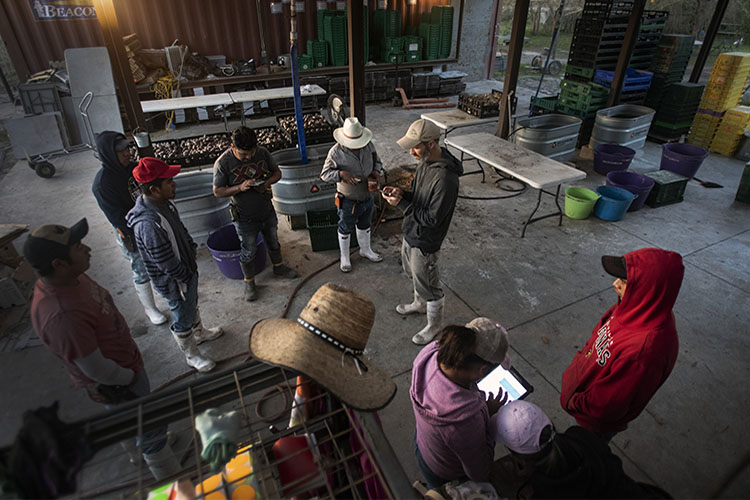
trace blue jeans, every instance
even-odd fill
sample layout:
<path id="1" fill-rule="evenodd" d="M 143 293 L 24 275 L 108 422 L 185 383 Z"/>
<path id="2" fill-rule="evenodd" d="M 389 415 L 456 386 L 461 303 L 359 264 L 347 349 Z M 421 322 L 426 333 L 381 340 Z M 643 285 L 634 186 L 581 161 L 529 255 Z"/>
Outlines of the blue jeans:
<path id="1" fill-rule="evenodd" d="M 339 218 L 338 228 L 338 232 L 343 235 L 348 235 L 354 232 L 355 227 L 363 230 L 371 227 L 374 203 L 372 197 L 367 200 L 358 202 L 344 197 L 342 207 L 337 210 Z"/>
<path id="2" fill-rule="evenodd" d="M 263 221 L 257 222 L 235 221 L 234 223 L 241 245 L 240 261 L 244 263 L 252 262 L 255 257 L 257 249 L 257 239 L 258 233 L 262 233 L 264 241 L 269 252 L 277 252 L 281 249 L 277 233 L 278 221 L 275 212 L 272 215 Z"/>
<path id="3" fill-rule="evenodd" d="M 416 438 L 416 434 L 415 432 L 414 445 L 416 458 L 421 473 L 426 483 L 428 489 L 437 489 L 448 481 L 435 474 L 429 467 L 424 460 L 417 444 Z"/>
<path id="4" fill-rule="evenodd" d="M 136 284 L 142 284 L 149 283 L 150 279 L 146 267 L 140 254 L 137 249 L 133 252 L 128 251 L 122 241 L 121 237 L 117 233 L 117 239 L 123 253 L 129 260 L 131 265 L 131 269 L 133 274 L 133 282 Z"/>
<path id="5" fill-rule="evenodd" d="M 187 290 L 184 294 L 184 299 L 179 296 L 173 299 L 167 299 L 168 305 L 172 313 L 173 322 L 171 326 L 172 331 L 179 334 L 189 331 L 196 322 L 198 302 L 198 272 L 196 271 L 188 283 Z"/>

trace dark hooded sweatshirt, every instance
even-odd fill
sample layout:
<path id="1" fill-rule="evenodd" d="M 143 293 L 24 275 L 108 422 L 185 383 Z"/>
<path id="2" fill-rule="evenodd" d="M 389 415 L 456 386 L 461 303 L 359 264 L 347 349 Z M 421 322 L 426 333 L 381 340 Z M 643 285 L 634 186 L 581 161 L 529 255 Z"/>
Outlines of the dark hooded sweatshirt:
<path id="1" fill-rule="evenodd" d="M 672 310 L 682 282 L 684 271 L 681 257 L 678 253 L 650 248 L 625 254 L 627 274 L 627 285 L 623 298 L 606 312 L 594 329 L 591 337 L 577 354 L 562 376 L 561 405 L 583 428 L 602 433 L 618 432 L 624 430 L 629 422 L 638 416 L 671 372 L 678 354 L 678 339 Z"/>
<path id="2" fill-rule="evenodd" d="M 464 172 L 461 163 L 444 148 L 442 148 L 442 158 L 437 161 L 431 161 L 424 160 L 419 164 L 411 186 L 411 192 L 404 192 L 403 197 L 398 206 L 404 213 L 402 229 L 406 242 L 412 247 L 420 248 L 424 253 L 434 253 L 438 251 L 447 233 L 457 201 L 459 185 L 459 176 Z"/>
<path id="3" fill-rule="evenodd" d="M 135 201 L 130 192 L 129 185 L 132 181 L 132 171 L 136 164 L 132 163 L 126 167 L 121 164 L 115 151 L 115 143 L 121 139 L 125 139 L 124 135 L 118 132 L 104 131 L 97 136 L 96 143 L 97 149 L 102 166 L 96 175 L 92 185 L 92 191 L 100 208 L 113 226 L 124 234 L 133 237 L 132 229 L 129 228 L 125 218 L 126 214 L 133 208 Z"/>

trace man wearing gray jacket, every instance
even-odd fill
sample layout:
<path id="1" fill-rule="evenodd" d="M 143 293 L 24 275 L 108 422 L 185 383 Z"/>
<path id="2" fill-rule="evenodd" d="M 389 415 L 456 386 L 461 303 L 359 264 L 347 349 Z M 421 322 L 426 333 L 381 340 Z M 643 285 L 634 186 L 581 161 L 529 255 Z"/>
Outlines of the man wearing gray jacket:
<path id="1" fill-rule="evenodd" d="M 171 327 L 174 339 L 186 357 L 187 364 L 200 372 L 208 372 L 215 367 L 214 361 L 202 355 L 197 344 L 216 339 L 224 333 L 221 328 L 203 328 L 198 307 L 198 275 L 196 257 L 196 245 L 183 224 L 172 200 L 177 192 L 174 178 L 180 171 L 181 166 L 171 166 L 156 158 L 147 157 L 140 160 L 133 173 L 135 180 L 140 183 L 142 194 L 126 217 L 129 225 L 135 233 L 136 244 L 155 289 L 165 298 L 173 315 Z"/>
<path id="2" fill-rule="evenodd" d="M 410 192 L 394 187 L 384 187 L 383 196 L 390 205 L 396 206 L 405 213 L 402 226 L 403 238 L 401 254 L 403 269 L 413 278 L 414 298 L 412 303 L 398 305 L 396 309 L 399 314 L 427 313 L 428 325 L 412 337 L 412 342 L 418 345 L 428 344 L 441 331 L 444 303 L 444 293 L 440 284 L 437 262 L 441 245 L 447 233 L 458 198 L 459 176 L 464 172 L 461 163 L 444 148 L 439 146 L 440 129 L 428 120 L 421 119 L 412 123 L 404 137 L 397 141 L 400 147 L 408 150 L 419 162 Z"/>
<path id="3" fill-rule="evenodd" d="M 374 203 L 371 191 L 377 191 L 379 174 L 382 170 L 382 164 L 372 143 L 372 131 L 361 125 L 357 118 L 352 117 L 346 119 L 343 127 L 335 129 L 333 136 L 337 143 L 330 149 L 321 172 L 321 179 L 326 182 L 337 182 L 336 204 L 339 218 L 338 229 L 338 236 L 340 251 L 340 268 L 342 272 L 351 272 L 350 252 L 351 234 L 355 232 L 360 249 L 360 255 L 373 262 L 382 262 L 382 257 L 371 249 L 371 227 Z"/>

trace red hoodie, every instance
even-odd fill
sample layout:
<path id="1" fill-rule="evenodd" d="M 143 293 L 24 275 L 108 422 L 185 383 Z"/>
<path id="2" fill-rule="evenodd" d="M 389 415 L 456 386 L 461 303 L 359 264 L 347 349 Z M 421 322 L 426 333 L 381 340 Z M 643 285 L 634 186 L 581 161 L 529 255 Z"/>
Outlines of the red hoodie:
<path id="1" fill-rule="evenodd" d="M 562 376 L 561 405 L 583 427 L 595 432 L 607 433 L 624 430 L 629 422 L 638 416 L 671 372 L 678 354 L 678 339 L 672 310 L 682 282 L 684 271 L 681 257 L 678 253 L 650 248 L 626 253 L 627 285 L 623 298 L 606 312 L 594 329 L 591 337 L 577 354 Z"/>

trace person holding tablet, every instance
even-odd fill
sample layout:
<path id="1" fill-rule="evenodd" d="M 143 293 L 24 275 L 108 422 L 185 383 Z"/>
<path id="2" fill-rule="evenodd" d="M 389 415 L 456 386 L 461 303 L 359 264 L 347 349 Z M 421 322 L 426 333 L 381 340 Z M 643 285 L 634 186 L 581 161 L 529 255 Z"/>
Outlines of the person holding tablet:
<path id="1" fill-rule="evenodd" d="M 491 391 L 488 395 L 477 388 L 477 382 L 501 363 L 509 367 L 507 333 L 500 325 L 486 318 L 476 318 L 465 326 L 449 325 L 442 330 L 438 339 L 424 347 L 414 361 L 410 394 L 416 421 L 415 452 L 420 469 L 429 489 L 435 489 L 452 480 L 466 478 L 479 482 L 488 482 L 494 454 L 494 443 L 489 432 L 489 419 L 507 400 L 507 395 L 498 387 L 496 396 Z"/>
<path id="2" fill-rule="evenodd" d="M 683 280 L 684 268 L 680 254 L 655 248 L 646 248 L 618 256 L 602 256 L 602 264 L 606 272 L 617 278 L 613 284 L 619 301 L 607 311 L 593 330 L 592 335 L 563 374 L 560 401 L 563 408 L 574 417 L 579 425 L 600 435 L 608 441 L 641 413 L 649 401 L 671 373 L 678 355 L 678 340 L 673 309 Z"/>

